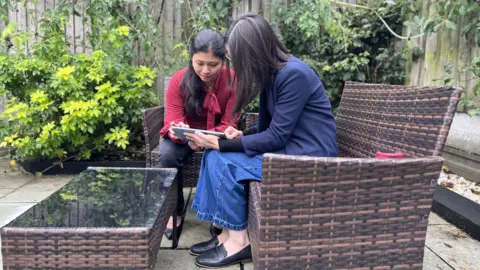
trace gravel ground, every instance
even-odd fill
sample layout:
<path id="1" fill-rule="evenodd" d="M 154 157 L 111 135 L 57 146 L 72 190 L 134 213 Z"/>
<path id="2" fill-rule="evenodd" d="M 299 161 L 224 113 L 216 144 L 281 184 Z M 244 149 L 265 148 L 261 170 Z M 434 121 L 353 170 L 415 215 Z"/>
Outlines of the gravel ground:
<path id="1" fill-rule="evenodd" d="M 438 184 L 442 185 L 444 187 L 448 188 L 465 197 L 475 202 L 480 204 L 480 183 L 476 183 L 468 180 L 464 178 L 449 172 L 448 168 L 444 168 L 438 180 Z"/>

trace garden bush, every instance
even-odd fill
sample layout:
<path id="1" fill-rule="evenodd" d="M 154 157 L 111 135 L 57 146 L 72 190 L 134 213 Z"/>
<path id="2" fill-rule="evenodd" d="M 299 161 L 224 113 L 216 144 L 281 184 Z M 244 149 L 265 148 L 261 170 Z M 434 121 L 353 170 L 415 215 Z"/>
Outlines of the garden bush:
<path id="1" fill-rule="evenodd" d="M 345 81 L 351 81 L 375 83 L 404 84 L 406 59 L 412 51 L 408 46 L 399 46 L 399 42 L 389 31 L 376 14 L 371 10 L 376 10 L 379 14 L 397 33 L 401 33 L 404 17 L 414 11 L 414 1 L 359 1 L 359 5 L 368 6 L 368 9 L 354 6 L 333 6 L 333 1 L 323 0 L 298 0 L 292 1 L 290 6 L 286 7 L 281 0 L 273 0 L 272 20 L 288 49 L 296 56 L 303 60 L 317 71 L 328 93 L 334 108 L 338 106 Z"/>
<path id="2" fill-rule="evenodd" d="M 110 30 L 104 44 L 108 51 L 96 49 L 89 54 L 73 54 L 69 52 L 69 46 L 64 37 L 64 26 L 67 21 L 63 15 L 51 9 L 40 24 L 39 39 L 33 43 L 33 38 L 26 33 L 14 31 L 15 26 L 11 23 L 2 34 L 0 58 L 0 92 L 9 100 L 1 117 L 7 121 L 7 126 L 3 128 L 3 134 L 8 134 L 1 143 L 3 147 L 9 147 L 13 150 L 14 158 L 22 160 L 39 159 L 62 161 L 69 159 L 87 159 L 102 158 L 110 153 L 115 153 L 116 159 L 135 158 L 142 155 L 144 147 L 141 114 L 141 109 L 150 107 L 158 103 L 158 99 L 151 89 L 156 73 L 145 66 L 132 66 L 123 58 L 116 55 L 116 50 L 123 50 L 124 41 L 128 41 L 130 30 L 129 26 L 118 26 Z M 26 54 L 25 45 L 28 39 L 35 45 Z"/>

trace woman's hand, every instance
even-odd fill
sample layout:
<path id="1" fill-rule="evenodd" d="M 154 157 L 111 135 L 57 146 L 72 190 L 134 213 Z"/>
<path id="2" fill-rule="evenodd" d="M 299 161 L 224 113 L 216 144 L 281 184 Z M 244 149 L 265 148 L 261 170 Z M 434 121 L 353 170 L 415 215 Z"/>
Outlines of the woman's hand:
<path id="1" fill-rule="evenodd" d="M 179 122 L 178 124 L 172 121 L 170 124 L 171 127 L 176 127 L 189 128 L 189 125 L 182 123 L 184 122 Z M 179 139 L 175 134 L 175 133 L 172 128 L 169 128 L 169 137 L 172 139 Z"/>
<path id="2" fill-rule="evenodd" d="M 218 140 L 220 139 L 216 136 L 212 135 L 206 135 L 200 132 L 196 132 L 194 133 L 184 133 L 185 135 L 189 140 L 194 142 L 195 144 L 204 148 L 219 150 L 219 145 Z"/>
<path id="3" fill-rule="evenodd" d="M 194 142 L 193 141 L 189 141 L 188 144 L 189 147 L 194 151 L 198 151 L 202 150 L 202 147 L 198 145 Z"/>
<path id="4" fill-rule="evenodd" d="M 227 139 L 234 139 L 241 138 L 243 136 L 243 132 L 231 126 L 228 126 L 224 133 L 226 135 Z"/>

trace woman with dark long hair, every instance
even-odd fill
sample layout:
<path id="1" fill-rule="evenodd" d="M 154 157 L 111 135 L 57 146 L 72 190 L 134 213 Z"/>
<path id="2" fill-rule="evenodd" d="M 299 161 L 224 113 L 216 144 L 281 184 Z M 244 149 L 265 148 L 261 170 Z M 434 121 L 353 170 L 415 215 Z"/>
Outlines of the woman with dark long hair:
<path id="1" fill-rule="evenodd" d="M 216 268 L 251 260 L 250 243 L 247 232 L 247 199 L 246 188 L 249 181 L 261 181 L 262 165 L 262 157 L 264 153 L 277 153 L 291 155 L 301 155 L 333 157 L 338 155 L 336 140 L 336 126 L 327 94 L 317 74 L 302 61 L 291 55 L 277 37 L 269 23 L 259 15 L 249 14 L 240 17 L 231 25 L 226 35 L 227 57 L 234 66 L 237 99 L 234 111 L 237 115 L 256 96 L 260 95 L 258 124 L 249 130 L 242 132 L 233 127 L 228 127 L 225 132 L 228 140 L 220 140 L 214 136 L 197 133 L 188 135 L 190 140 L 207 149 L 204 154 L 196 193 L 192 207 L 197 213 L 197 219 L 211 221 L 223 228 L 222 233 L 207 241 L 191 246 L 190 254 L 197 255 L 196 264 L 202 267 Z"/>
<path id="2" fill-rule="evenodd" d="M 204 29 L 197 33 L 191 42 L 189 50 L 190 60 L 187 68 L 180 70 L 171 78 L 166 94 L 166 110 L 164 120 L 164 125 L 160 133 L 161 137 L 160 146 L 160 168 L 182 168 L 185 157 L 203 148 L 193 142 L 186 143 L 177 137 L 171 128 L 172 126 L 187 127 L 222 132 L 229 126 L 236 126 L 236 121 L 232 116 L 232 112 L 235 105 L 235 90 L 231 87 L 230 79 L 233 75 L 233 71 L 223 65 L 226 53 L 224 39 L 219 32 L 209 29 Z M 184 212 L 185 203 L 184 202 L 182 177 L 179 177 L 179 191 L 177 204 L 178 224 L 179 235 L 183 226 L 181 218 Z M 168 239 L 172 238 L 173 221 L 171 216 L 165 234 Z"/>

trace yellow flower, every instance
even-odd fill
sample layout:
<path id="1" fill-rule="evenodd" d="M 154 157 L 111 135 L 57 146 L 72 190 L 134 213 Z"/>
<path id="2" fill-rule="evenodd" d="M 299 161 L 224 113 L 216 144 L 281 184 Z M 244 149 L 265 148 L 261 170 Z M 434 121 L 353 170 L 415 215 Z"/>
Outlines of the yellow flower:
<path id="1" fill-rule="evenodd" d="M 116 29 L 118 32 L 120 36 L 128 36 L 129 34 L 130 27 L 128 26 L 121 26 Z"/>
<path id="2" fill-rule="evenodd" d="M 75 71 L 75 67 L 73 66 L 66 66 L 68 67 L 61 68 L 57 71 L 56 76 L 63 80 L 68 80 L 73 72 Z"/>
<path id="3" fill-rule="evenodd" d="M 16 161 L 15 160 L 11 160 L 9 164 L 11 164 L 9 165 L 13 167 L 16 166 Z"/>

